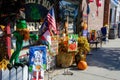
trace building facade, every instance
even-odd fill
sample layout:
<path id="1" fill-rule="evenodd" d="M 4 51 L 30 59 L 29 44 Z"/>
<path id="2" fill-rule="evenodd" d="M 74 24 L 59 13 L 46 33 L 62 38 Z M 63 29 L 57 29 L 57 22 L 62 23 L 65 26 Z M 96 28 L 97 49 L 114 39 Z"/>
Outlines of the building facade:
<path id="1" fill-rule="evenodd" d="M 88 10 L 86 0 L 83 0 L 83 9 L 84 7 L 83 18 L 85 18 L 88 22 L 88 28 L 89 32 L 91 30 L 100 30 L 100 29 L 103 25 L 103 21 L 104 17 L 103 19 L 104 15 L 104 0 L 99 0 L 101 1 L 100 4 L 102 5 L 97 6 L 97 0 L 94 0 L 88 4 L 89 6 L 89 13 L 87 17 L 87 8 Z"/>
<path id="2" fill-rule="evenodd" d="M 113 26 L 118 24 L 120 20 L 120 4 L 119 0 L 111 0 L 110 3 L 110 25 L 111 29 Z"/>

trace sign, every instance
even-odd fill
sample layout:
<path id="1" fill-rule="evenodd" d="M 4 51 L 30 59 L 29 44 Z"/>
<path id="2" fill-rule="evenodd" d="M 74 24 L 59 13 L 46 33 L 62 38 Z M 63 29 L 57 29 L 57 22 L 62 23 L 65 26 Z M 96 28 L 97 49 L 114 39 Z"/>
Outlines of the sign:
<path id="1" fill-rule="evenodd" d="M 73 34 L 74 33 L 73 28 L 73 23 L 70 23 L 68 26 L 68 34 Z"/>
<path id="2" fill-rule="evenodd" d="M 76 34 L 69 34 L 68 37 L 68 52 L 77 51 L 78 41 L 78 35 Z"/>
<path id="3" fill-rule="evenodd" d="M 54 56 L 58 54 L 58 36 L 52 36 L 51 39 L 51 43 L 53 44 L 50 45 L 51 49 L 51 53 L 53 54 L 50 55 Z"/>
<path id="4" fill-rule="evenodd" d="M 25 4 L 37 4 L 42 6 L 48 9 L 49 10 L 53 4 L 55 0 L 25 0 Z"/>
<path id="5" fill-rule="evenodd" d="M 30 31 L 38 31 L 40 29 L 41 25 L 39 22 L 29 22 L 28 21 L 27 26 L 29 30 Z"/>
<path id="6" fill-rule="evenodd" d="M 63 6 L 59 9 L 61 9 L 60 12 L 61 16 L 65 21 L 67 19 L 66 16 L 70 17 L 69 18 L 69 22 L 73 22 L 75 17 L 77 13 L 77 11 L 78 5 L 65 2 L 67 3 L 63 5 L 60 6 Z"/>
<path id="7" fill-rule="evenodd" d="M 44 80 L 44 71 L 46 68 L 47 61 L 46 56 L 47 51 L 46 50 L 46 46 L 33 46 L 35 47 L 30 47 L 29 51 L 30 55 L 29 58 L 29 64 L 32 69 L 31 72 L 32 70 L 32 77 L 33 75 L 32 80 L 38 80 L 39 79 Z"/>
<path id="8" fill-rule="evenodd" d="M 40 20 L 43 20 L 46 16 L 48 12 L 53 5 L 54 1 L 53 3 L 53 0 L 26 0 L 25 5 L 25 14 L 26 20 L 29 22 L 33 22 L 33 21 L 37 22 L 35 21 L 40 22 Z"/>

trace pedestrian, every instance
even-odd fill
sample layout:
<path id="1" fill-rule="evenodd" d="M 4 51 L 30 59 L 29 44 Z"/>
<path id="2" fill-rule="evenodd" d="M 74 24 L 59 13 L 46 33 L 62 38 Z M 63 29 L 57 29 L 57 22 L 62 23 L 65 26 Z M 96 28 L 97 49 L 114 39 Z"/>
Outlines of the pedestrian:
<path id="1" fill-rule="evenodd" d="M 102 41 L 106 42 L 107 34 L 107 25 L 104 25 L 101 29 L 102 37 Z"/>
<path id="2" fill-rule="evenodd" d="M 86 37 L 87 39 L 88 35 L 88 28 L 87 23 L 88 22 L 84 21 L 81 23 L 82 29 L 83 27 L 82 32 L 82 36 Z"/>

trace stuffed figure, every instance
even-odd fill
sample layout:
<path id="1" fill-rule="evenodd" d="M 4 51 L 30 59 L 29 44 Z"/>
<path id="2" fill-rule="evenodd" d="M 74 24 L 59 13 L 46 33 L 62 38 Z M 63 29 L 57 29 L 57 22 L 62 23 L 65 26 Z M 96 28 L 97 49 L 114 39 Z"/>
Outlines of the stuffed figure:
<path id="1" fill-rule="evenodd" d="M 19 63 L 19 56 L 21 49 L 22 51 L 23 45 L 23 41 L 26 41 L 30 39 L 31 38 L 35 40 L 38 40 L 38 36 L 35 34 L 30 34 L 28 28 L 27 30 L 27 25 L 25 20 L 18 20 L 16 24 L 16 31 L 13 32 L 13 35 L 16 39 L 16 49 L 12 55 L 10 59 L 10 64 L 12 64 Z M 13 62 L 14 62 L 15 63 L 13 63 Z"/>

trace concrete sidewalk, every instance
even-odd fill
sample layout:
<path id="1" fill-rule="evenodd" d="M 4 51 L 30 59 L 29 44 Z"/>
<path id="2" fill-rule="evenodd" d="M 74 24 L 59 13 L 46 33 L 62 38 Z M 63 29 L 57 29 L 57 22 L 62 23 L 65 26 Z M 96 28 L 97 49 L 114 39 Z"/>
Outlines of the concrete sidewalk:
<path id="1" fill-rule="evenodd" d="M 103 44 L 102 48 L 100 48 L 96 50 L 91 50 L 92 55 L 88 55 L 87 58 L 88 68 L 85 70 L 78 70 L 76 66 L 77 65 L 75 65 L 66 69 L 69 69 L 67 70 L 73 73 L 73 75 L 63 75 L 64 71 L 63 67 L 62 69 L 56 69 L 52 72 L 51 73 L 50 71 L 49 76 L 48 75 L 48 74 L 45 74 L 45 80 L 116 80 L 120 80 L 120 53 L 120 39 L 113 39 L 115 40 L 110 40 L 105 44 Z M 48 79 L 49 78 L 47 77 L 52 77 L 50 78 Z"/>

